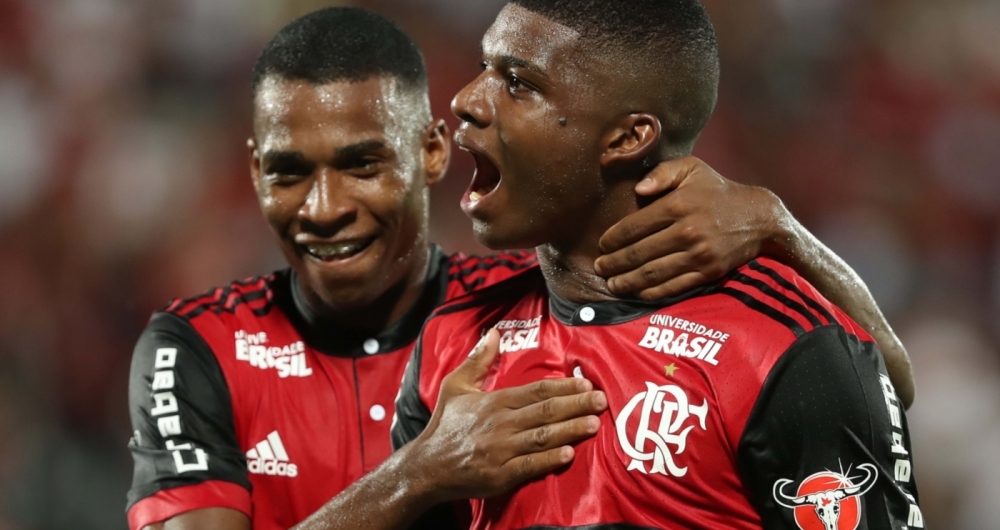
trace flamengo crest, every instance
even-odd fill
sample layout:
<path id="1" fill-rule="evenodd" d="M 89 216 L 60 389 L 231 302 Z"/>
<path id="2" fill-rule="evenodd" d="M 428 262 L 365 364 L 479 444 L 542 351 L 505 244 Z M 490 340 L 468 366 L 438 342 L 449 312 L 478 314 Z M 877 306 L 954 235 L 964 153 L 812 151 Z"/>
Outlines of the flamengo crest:
<path id="1" fill-rule="evenodd" d="M 691 405 L 684 389 L 674 385 L 659 386 L 650 382 L 645 382 L 647 389 L 633 397 L 624 407 L 616 419 L 616 428 L 619 442 L 626 455 L 632 459 L 626 470 L 637 470 L 643 473 L 657 473 L 669 476 L 683 477 L 689 468 L 678 466 L 674 457 L 681 455 L 686 448 L 688 435 L 697 425 L 705 431 L 708 408 L 707 398 L 698 406 Z M 633 436 L 629 435 L 629 423 L 638 408 L 638 425 Z M 697 423 L 687 421 L 693 417 L 697 418 Z M 647 470 L 646 463 L 651 461 L 651 467 Z"/>

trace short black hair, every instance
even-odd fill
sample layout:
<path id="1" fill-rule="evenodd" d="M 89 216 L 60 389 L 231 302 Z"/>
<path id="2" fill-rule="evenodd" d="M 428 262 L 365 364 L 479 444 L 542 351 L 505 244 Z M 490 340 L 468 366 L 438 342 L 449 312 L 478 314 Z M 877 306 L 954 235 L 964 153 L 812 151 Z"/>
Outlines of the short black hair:
<path id="1" fill-rule="evenodd" d="M 408 88 L 427 89 L 427 75 L 423 56 L 414 41 L 393 22 L 380 15 L 363 9 L 348 7 L 332 7 L 318 10 L 297 18 L 279 31 L 262 52 L 252 70 L 251 87 L 254 97 L 265 77 L 274 76 L 287 80 L 303 80 L 313 84 L 321 84 L 340 81 L 359 82 L 378 76 L 392 77 Z"/>
<path id="2" fill-rule="evenodd" d="M 668 79 L 669 83 L 652 88 L 665 91 L 663 100 L 673 123 L 664 125 L 668 140 L 675 144 L 693 144 L 711 115 L 716 103 L 719 78 L 719 57 L 714 28 L 704 7 L 698 0 L 511 0 L 510 2 L 576 31 L 590 49 L 615 54 L 627 67 L 659 73 L 658 79 Z"/>

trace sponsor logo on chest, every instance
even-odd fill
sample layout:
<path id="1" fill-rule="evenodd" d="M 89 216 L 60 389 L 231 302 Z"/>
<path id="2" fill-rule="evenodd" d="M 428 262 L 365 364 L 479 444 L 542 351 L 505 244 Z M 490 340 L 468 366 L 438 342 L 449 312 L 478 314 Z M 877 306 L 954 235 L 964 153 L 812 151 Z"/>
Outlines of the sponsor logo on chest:
<path id="1" fill-rule="evenodd" d="M 307 365 L 304 341 L 298 341 L 281 346 L 269 345 L 269 340 L 266 332 L 248 333 L 244 330 L 240 330 L 235 333 L 235 354 L 237 360 L 248 362 L 252 366 L 264 369 L 276 369 L 279 377 L 286 378 L 290 376 L 297 377 L 306 377 L 313 374 L 312 368 Z"/>
<path id="2" fill-rule="evenodd" d="M 650 316 L 649 325 L 637 345 L 657 352 L 680 357 L 695 358 L 713 365 L 718 365 L 718 355 L 723 345 L 730 338 L 729 334 L 692 321 L 666 315 L 656 314 Z"/>
<path id="3" fill-rule="evenodd" d="M 279 434 L 275 429 L 264 440 L 256 444 L 253 448 L 246 452 L 249 473 L 255 474 L 277 476 L 283 476 L 293 478 L 299 474 L 296 464 L 292 464 Z"/>
<path id="4" fill-rule="evenodd" d="M 541 318 L 540 315 L 533 318 L 524 320 L 501 320 L 495 327 L 501 334 L 499 349 L 499 353 L 501 354 L 531 349 L 537 349 L 539 346 L 539 338 Z"/>

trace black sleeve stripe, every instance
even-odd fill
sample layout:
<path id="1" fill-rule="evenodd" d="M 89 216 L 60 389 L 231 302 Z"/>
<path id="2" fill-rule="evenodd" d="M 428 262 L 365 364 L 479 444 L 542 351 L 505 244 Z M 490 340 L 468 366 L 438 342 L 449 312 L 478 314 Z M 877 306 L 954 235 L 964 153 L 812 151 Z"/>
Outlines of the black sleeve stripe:
<path id="1" fill-rule="evenodd" d="M 821 321 L 803 305 L 793 300 L 762 281 L 738 272 L 730 276 L 733 280 L 755 288 L 765 295 L 769 296 L 779 302 L 802 315 L 809 321 L 813 328 L 822 325 Z"/>
<path id="2" fill-rule="evenodd" d="M 431 412 L 420 397 L 421 349 L 423 332 L 417 340 L 409 361 L 406 367 L 398 396 L 395 403 L 395 413 L 390 433 L 393 450 L 397 450 L 420 435 L 431 419 Z"/>
<path id="3" fill-rule="evenodd" d="M 754 260 L 749 263 L 749 267 L 753 270 L 766 275 L 784 288 L 794 293 L 810 307 L 826 319 L 829 324 L 835 324 L 838 322 L 831 313 L 821 304 L 814 299 L 803 292 L 795 285 L 782 276 L 776 271 Z"/>
<path id="4" fill-rule="evenodd" d="M 720 287 L 717 292 L 730 296 L 738 300 L 748 307 L 770 318 L 787 327 L 798 337 L 802 336 L 806 332 L 800 324 L 790 317 L 782 313 L 742 291 L 728 287 Z"/>

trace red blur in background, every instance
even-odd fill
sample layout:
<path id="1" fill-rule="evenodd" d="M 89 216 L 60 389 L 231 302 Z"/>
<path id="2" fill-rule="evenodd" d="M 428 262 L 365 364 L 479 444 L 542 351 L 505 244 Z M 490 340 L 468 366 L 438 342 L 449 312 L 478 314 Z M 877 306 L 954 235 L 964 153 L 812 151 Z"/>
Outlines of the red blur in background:
<path id="1" fill-rule="evenodd" d="M 298 15 L 330 3 L 299 0 L 0 0 L 0 293 L 0 530 L 125 529 L 125 492 L 131 480 L 126 389 L 131 350 L 150 313 L 174 297 L 193 295 L 230 280 L 270 272 L 283 264 L 251 189 L 245 140 L 251 134 L 249 72 L 258 53 L 279 28 Z M 909 349 L 916 370 L 917 400 L 909 415 L 922 508 L 929 528 L 1000 529 L 1000 29 L 1000 2 L 993 0 L 705 0 L 717 30 L 724 64 L 719 106 L 695 153 L 730 179 L 767 186 L 783 198 L 793 213 L 860 272 Z M 478 73 L 479 38 L 505 2 L 498 0 L 375 0 L 350 3 L 388 15 L 412 35 L 426 54 L 434 113 L 456 125 L 448 109 L 451 96 Z M 448 178 L 433 190 L 432 238 L 449 250 L 480 251 L 457 204 L 472 172 L 471 157 L 457 151 Z"/>

